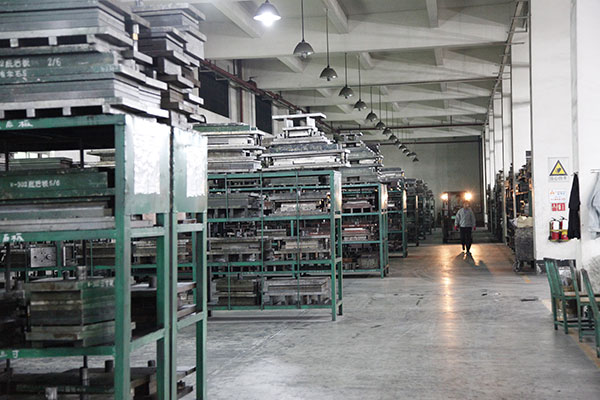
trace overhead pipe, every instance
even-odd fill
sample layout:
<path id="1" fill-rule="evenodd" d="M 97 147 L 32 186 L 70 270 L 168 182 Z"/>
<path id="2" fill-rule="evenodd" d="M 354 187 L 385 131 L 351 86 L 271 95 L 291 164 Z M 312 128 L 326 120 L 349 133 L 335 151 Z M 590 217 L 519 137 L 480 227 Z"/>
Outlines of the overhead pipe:
<path id="1" fill-rule="evenodd" d="M 409 129 L 421 129 L 444 128 L 467 127 L 479 127 L 483 128 L 484 124 L 482 121 L 478 123 L 466 123 L 444 124 L 418 125 L 408 125 L 390 126 L 390 130 Z M 374 127 L 363 127 L 359 126 L 355 128 L 340 128 L 337 130 L 338 132 L 349 131 L 358 131 L 356 130 L 365 131 L 379 130 Z"/>

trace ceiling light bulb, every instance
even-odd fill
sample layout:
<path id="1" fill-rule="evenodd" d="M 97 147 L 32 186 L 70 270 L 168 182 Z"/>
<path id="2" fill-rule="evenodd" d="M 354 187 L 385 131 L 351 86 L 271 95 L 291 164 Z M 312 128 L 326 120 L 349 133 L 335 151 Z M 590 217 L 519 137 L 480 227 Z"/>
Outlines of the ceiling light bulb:
<path id="1" fill-rule="evenodd" d="M 324 68 L 320 75 L 320 78 L 323 79 L 327 79 L 327 81 L 329 81 L 336 78 L 338 76 L 336 71 L 328 65 L 328 66 Z"/>
<path id="2" fill-rule="evenodd" d="M 355 95 L 352 89 L 346 85 L 340 90 L 339 95 L 339 96 L 344 97 L 347 99 Z"/>
<path id="3" fill-rule="evenodd" d="M 366 103 L 360 99 L 354 104 L 354 109 L 355 109 L 359 111 L 363 111 L 364 110 L 368 107 Z"/>
<path id="4" fill-rule="evenodd" d="M 253 18 L 255 20 L 262 22 L 266 26 L 272 26 L 274 22 L 280 20 L 281 16 L 275 6 L 268 1 L 270 0 L 266 0 L 263 4 L 259 6 Z"/>
<path id="5" fill-rule="evenodd" d="M 372 122 L 376 121 L 378 117 L 377 116 L 372 110 L 367 116 L 366 119 L 367 121 Z"/>
<path id="6" fill-rule="evenodd" d="M 311 45 L 303 39 L 297 45 L 294 50 L 293 54 L 304 59 L 313 54 L 314 54 L 314 51 Z"/>

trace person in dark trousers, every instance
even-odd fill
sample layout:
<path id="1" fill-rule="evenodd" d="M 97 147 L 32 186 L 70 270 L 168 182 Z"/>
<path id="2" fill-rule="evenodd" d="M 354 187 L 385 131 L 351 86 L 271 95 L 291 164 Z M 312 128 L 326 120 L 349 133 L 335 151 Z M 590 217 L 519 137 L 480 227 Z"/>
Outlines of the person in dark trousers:
<path id="1" fill-rule="evenodd" d="M 476 221 L 475 216 L 470 206 L 469 202 L 465 201 L 462 208 L 457 212 L 455 219 L 455 224 L 457 229 L 460 229 L 460 235 L 462 247 L 463 252 L 466 248 L 466 253 L 470 255 L 470 250 L 472 243 L 472 232 L 476 226 Z"/>

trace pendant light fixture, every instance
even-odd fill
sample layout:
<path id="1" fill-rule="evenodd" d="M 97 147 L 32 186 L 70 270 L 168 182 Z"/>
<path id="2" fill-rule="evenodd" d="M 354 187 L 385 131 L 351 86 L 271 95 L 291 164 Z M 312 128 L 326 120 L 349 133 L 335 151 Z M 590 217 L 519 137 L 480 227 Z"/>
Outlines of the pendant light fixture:
<path id="1" fill-rule="evenodd" d="M 386 102 L 386 126 L 383 131 L 383 134 L 386 135 L 390 135 L 393 133 L 391 129 L 387 126 L 389 124 L 388 113 L 388 105 Z"/>
<path id="2" fill-rule="evenodd" d="M 399 143 L 399 139 L 397 137 L 393 132 L 388 139 L 396 143 Z M 394 112 L 393 105 L 392 108 L 392 125 L 395 125 Z"/>
<path id="3" fill-rule="evenodd" d="M 381 130 L 385 129 L 385 125 L 381 119 L 381 116 L 379 120 L 379 122 L 375 125 L 376 129 Z M 382 114 L 382 110 L 381 93 L 381 88 L 379 88 L 379 111 L 380 115 Z"/>
<path id="4" fill-rule="evenodd" d="M 293 54 L 304 59 L 315 53 L 312 47 L 309 43 L 305 41 L 304 28 L 304 8 L 303 4 L 304 0 L 301 0 L 301 10 L 302 32 L 302 39 L 296 46 L 294 50 Z"/>
<path id="5" fill-rule="evenodd" d="M 373 122 L 377 120 L 377 116 L 373 111 L 373 100 L 372 85 L 370 88 L 370 96 L 371 110 L 369 114 L 367 115 L 366 120 L 369 122 Z"/>
<path id="6" fill-rule="evenodd" d="M 415 162 L 419 162 L 419 159 L 415 156 L 412 161 Z"/>
<path id="7" fill-rule="evenodd" d="M 355 103 L 354 108 L 355 109 L 359 111 L 363 111 L 364 110 L 368 107 L 366 103 L 362 100 L 361 79 L 361 71 L 360 56 L 359 54 L 357 58 L 358 60 L 358 75 L 359 81 L 358 79 L 359 87 L 359 100 Z"/>
<path id="8" fill-rule="evenodd" d="M 262 22 L 266 26 L 270 26 L 276 21 L 280 20 L 281 16 L 275 6 L 268 1 L 270 0 L 266 0 L 263 4 L 261 4 L 254 15 L 253 19 Z"/>
<path id="9" fill-rule="evenodd" d="M 321 80 L 322 79 L 327 79 L 327 81 L 330 81 L 338 77 L 337 73 L 330 65 L 330 52 L 329 48 L 328 27 L 328 8 L 326 8 L 326 37 L 327 59 L 327 65 L 322 71 L 320 75 Z"/>
<path id="10" fill-rule="evenodd" d="M 409 157 L 413 157 L 416 156 L 416 153 L 414 152 L 410 152 L 406 155 Z"/>
<path id="11" fill-rule="evenodd" d="M 338 95 L 347 99 L 353 96 L 354 94 L 353 90 L 348 86 L 347 81 L 347 74 L 348 76 L 347 69 L 347 53 L 344 53 L 345 63 L 345 85 L 340 91 Z"/>

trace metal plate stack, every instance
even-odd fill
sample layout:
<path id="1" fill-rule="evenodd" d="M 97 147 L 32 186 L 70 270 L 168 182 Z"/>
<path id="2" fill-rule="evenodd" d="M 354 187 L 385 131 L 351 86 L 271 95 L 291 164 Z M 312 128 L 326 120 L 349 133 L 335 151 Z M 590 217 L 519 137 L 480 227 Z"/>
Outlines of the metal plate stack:
<path id="1" fill-rule="evenodd" d="M 26 324 L 26 309 L 25 294 L 23 290 L 13 290 L 9 291 L 0 291 L 0 347 L 9 347 L 15 345 L 20 345 L 24 340 L 24 328 Z"/>
<path id="2" fill-rule="evenodd" d="M 317 113 L 304 114 L 273 116 L 273 120 L 284 121 L 283 132 L 278 134 L 262 156 L 266 170 L 275 171 L 307 169 L 332 169 L 350 166 L 348 159 L 348 152 L 339 144 L 334 142 L 325 136 L 325 134 L 316 127 L 316 118 L 325 118 L 325 114 Z"/>
<path id="3" fill-rule="evenodd" d="M 167 117 L 167 112 L 161 109 L 160 91 L 167 88 L 164 83 L 142 72 L 152 67 L 152 58 L 135 51 L 134 32 L 148 22 L 134 15 L 124 6 L 112 0 L 50 0 L 46 1 L 28 0 L 16 1 L 0 0 L 0 83 L 5 89 L 0 94 L 0 118 L 36 117 L 85 114 L 90 113 L 90 107 L 103 113 L 115 112 L 114 108 L 159 117 Z"/>
<path id="4" fill-rule="evenodd" d="M 264 281 L 264 303 L 272 305 L 284 304 L 287 305 L 295 305 L 300 304 L 304 305 L 313 304 L 327 304 L 330 300 L 330 286 L 331 278 L 325 277 L 305 277 L 298 279 L 274 278 Z"/>
<path id="5" fill-rule="evenodd" d="M 209 173 L 244 173 L 255 172 L 261 169 L 261 163 L 260 156 L 265 149 L 263 146 L 263 139 L 265 133 L 255 128 L 245 124 L 232 123 L 230 124 L 204 124 L 195 128 L 205 134 L 208 138 L 208 169 Z"/>
<path id="6" fill-rule="evenodd" d="M 343 182 L 348 183 L 364 183 L 377 182 L 379 179 L 379 172 L 383 165 L 383 155 L 377 151 L 371 150 L 362 140 L 363 132 L 347 132 L 339 134 L 337 138 L 339 143 L 349 152 L 348 158 L 350 163 L 350 167 L 341 169 Z"/>
<path id="7" fill-rule="evenodd" d="M 247 279 L 224 278 L 213 281 L 215 285 L 213 292 L 217 298 L 218 305 L 228 305 L 247 306 L 259 304 L 259 285 L 257 279 Z"/>
<path id="8" fill-rule="evenodd" d="M 390 189 L 395 189 L 403 187 L 404 179 L 404 169 L 397 167 L 393 167 L 395 168 L 389 167 L 391 168 L 385 168 L 381 169 L 380 174 L 380 182 L 387 184 Z"/>
<path id="9" fill-rule="evenodd" d="M 105 362 L 105 368 L 77 368 L 59 372 L 47 373 L 14 373 L 4 376 L 0 376 L 0 391 L 5 395 L 0 395 L 0 400 L 8 399 L 13 400 L 47 399 L 74 400 L 86 399 L 91 400 L 105 400 L 114 398 L 114 369 L 111 360 Z M 131 384 L 132 400 L 148 400 L 157 398 L 157 386 L 156 367 L 131 367 Z M 178 386 L 177 391 L 177 399 L 182 398 L 191 393 L 193 388 L 185 384 L 183 380 L 188 376 L 195 372 L 195 368 L 183 367 L 177 369 Z M 52 398 L 51 393 L 57 396 Z"/>
<path id="10" fill-rule="evenodd" d="M 115 324 L 114 317 L 115 303 L 114 278 L 62 279 L 49 278 L 25 284 L 29 305 L 29 321 L 30 329 L 26 334 L 26 339 L 33 347 L 44 346 L 62 346 L 85 347 L 108 343 L 114 341 Z"/>
<path id="11" fill-rule="evenodd" d="M 199 97 L 199 90 L 198 72 L 199 60 L 204 59 L 204 44 L 206 37 L 199 31 L 199 24 L 206 18 L 199 10 L 190 4 L 186 3 L 156 4 L 133 7 L 133 12 L 149 22 L 149 27 L 141 27 L 139 38 L 139 50 L 154 58 L 154 67 L 158 73 L 157 78 L 169 86 L 161 92 L 161 107 L 170 111 L 170 124 L 186 128 L 188 122 L 198 122 L 204 119 L 201 115 L 200 107 L 203 103 L 203 99 Z"/>

